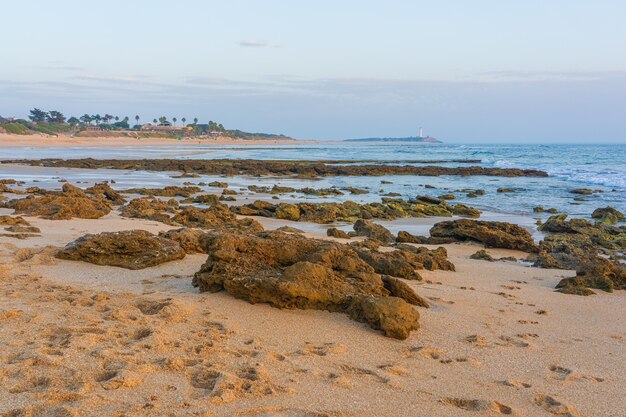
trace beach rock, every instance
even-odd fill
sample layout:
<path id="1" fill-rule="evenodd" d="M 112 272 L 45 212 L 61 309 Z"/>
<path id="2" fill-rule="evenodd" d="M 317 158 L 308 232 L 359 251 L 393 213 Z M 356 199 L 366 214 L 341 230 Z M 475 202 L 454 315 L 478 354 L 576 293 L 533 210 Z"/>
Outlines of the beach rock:
<path id="1" fill-rule="evenodd" d="M 300 210 L 298 206 L 294 204 L 280 203 L 275 209 L 276 218 L 281 219 L 294 221 L 298 221 L 300 218 Z"/>
<path id="2" fill-rule="evenodd" d="M 182 200 L 182 203 L 189 204 L 189 203 L 194 204 L 215 205 L 219 203 L 219 196 L 212 194 L 203 194 Z"/>
<path id="3" fill-rule="evenodd" d="M 256 220 L 249 218 L 238 219 L 236 215 L 229 210 L 228 207 L 222 204 L 218 204 L 205 209 L 190 206 L 186 206 L 177 211 L 172 219 L 176 223 L 191 228 L 231 230 L 238 230 L 252 233 L 263 230 L 263 226 Z"/>
<path id="4" fill-rule="evenodd" d="M 502 188 L 498 188 L 497 191 L 499 193 L 512 193 L 516 192 L 516 189 L 512 188 L 500 187 Z"/>
<path id="5" fill-rule="evenodd" d="M 132 200 L 125 206 L 120 209 L 120 214 L 124 217 L 153 220 L 171 225 L 175 224 L 168 212 L 171 211 L 171 206 L 166 202 L 153 197 L 151 198 L 137 198 Z"/>
<path id="6" fill-rule="evenodd" d="M 425 196 L 421 195 L 423 196 L 418 196 L 416 197 L 416 201 L 420 203 L 437 205 L 442 203 L 442 200 L 433 197 Z"/>
<path id="7" fill-rule="evenodd" d="M 213 187 L 220 188 L 224 188 L 224 189 L 228 188 L 229 184 L 225 182 L 215 181 L 208 183 L 208 186 Z"/>
<path id="8" fill-rule="evenodd" d="M 350 192 L 350 194 L 355 195 L 369 194 L 369 191 L 364 189 L 360 189 L 355 187 L 346 187 L 342 189 Z"/>
<path id="9" fill-rule="evenodd" d="M 306 233 L 302 230 L 294 227 L 288 226 L 282 226 L 278 228 L 275 230 L 287 233 L 296 233 L 301 234 Z"/>
<path id="10" fill-rule="evenodd" d="M 214 159 L 210 160 L 202 159 L 193 160 L 167 159 L 150 159 L 124 160 L 83 158 L 85 159 L 66 159 L 6 160 L 1 163 L 17 163 L 37 166 L 91 168 L 127 169 L 146 171 L 180 171 L 208 175 L 220 175 L 235 176 L 239 175 L 260 176 L 278 176 L 308 178 L 331 176 L 372 176 L 395 175 L 431 176 L 448 175 L 473 176 L 479 175 L 510 177 L 524 176 L 537 177 L 548 177 L 548 172 L 537 170 L 472 166 L 450 167 L 438 165 L 430 165 L 422 166 L 361 163 L 339 164 L 334 161 L 293 161 L 271 160 L 231 159 Z"/>
<path id="11" fill-rule="evenodd" d="M 485 260 L 490 262 L 494 262 L 497 260 L 494 258 L 483 249 L 482 249 L 469 256 L 471 259 L 480 260 Z"/>
<path id="12" fill-rule="evenodd" d="M 449 210 L 455 215 L 457 216 L 475 218 L 480 218 L 481 212 L 475 208 L 458 203 L 454 205 L 449 206 Z"/>
<path id="13" fill-rule="evenodd" d="M 396 242 L 401 243 L 425 244 L 427 240 L 427 238 L 422 236 L 417 236 L 410 233 L 406 231 L 399 231 L 397 236 L 396 238 Z"/>
<path id="14" fill-rule="evenodd" d="M 209 255 L 206 262 L 194 276 L 193 285 L 204 291 L 216 292 L 224 290 L 235 297 L 254 303 L 263 302 L 279 308 L 317 309 L 349 313 L 355 320 L 367 322 L 375 329 L 382 329 L 389 337 L 406 338 L 410 331 L 418 328 L 419 315 L 403 298 L 389 297 L 390 291 L 386 289 L 382 278 L 349 246 L 325 240 L 312 239 L 296 234 L 288 234 L 274 231 L 245 235 L 225 232 L 206 234 L 201 241 Z M 398 301 L 385 302 L 387 298 Z"/>
<path id="15" fill-rule="evenodd" d="M 159 236 L 173 241 L 178 243 L 185 252 L 187 254 L 206 253 L 205 248 L 201 245 L 200 240 L 205 233 L 204 230 L 188 228 L 180 228 L 161 232 L 160 231 Z"/>
<path id="16" fill-rule="evenodd" d="M 593 190 L 586 188 L 580 188 L 576 189 L 570 190 L 570 193 L 582 195 L 589 195 L 593 194 Z"/>
<path id="17" fill-rule="evenodd" d="M 270 194 L 278 194 L 293 193 L 297 191 L 296 189 L 292 187 L 280 186 L 275 184 L 270 191 Z"/>
<path id="18" fill-rule="evenodd" d="M 525 229 L 517 225 L 503 222 L 471 220 L 467 219 L 441 222 L 434 225 L 430 230 L 430 236 L 437 238 L 450 239 L 450 241 L 462 241 L 471 240 L 480 242 L 489 247 L 513 249 L 529 252 L 537 252 L 538 249 L 532 238 L 532 235 Z"/>
<path id="19" fill-rule="evenodd" d="M 179 244 L 169 239 L 157 236 L 142 230 L 132 230 L 117 232 L 106 232 L 98 234 L 88 234 L 70 243 L 55 255 L 60 259 L 87 262 L 99 265 L 115 266 L 133 270 L 141 269 L 184 258 L 185 252 Z"/>
<path id="20" fill-rule="evenodd" d="M 136 194 L 152 196 L 173 197 L 183 197 L 187 198 L 194 194 L 198 193 L 202 191 L 199 187 L 195 186 L 187 186 L 183 187 L 175 186 L 167 186 L 163 188 L 135 188 L 122 191 L 123 193 L 128 194 Z"/>
<path id="21" fill-rule="evenodd" d="M 619 222 L 624 221 L 625 217 L 623 213 L 609 206 L 604 208 L 598 208 L 594 210 L 591 216 L 592 218 L 597 219 L 597 223 L 611 224 L 615 224 Z"/>
<path id="22" fill-rule="evenodd" d="M 372 328 L 382 330 L 385 336 L 403 340 L 407 338 L 412 330 L 419 330 L 419 313 L 404 300 L 397 297 L 381 297 L 371 296 L 358 298 L 354 300 L 348 311 L 351 318 L 357 321 L 368 323 Z"/>
<path id="23" fill-rule="evenodd" d="M 422 278 L 416 271 L 416 269 L 423 269 L 423 266 L 412 253 L 398 250 L 389 252 L 380 252 L 372 250 L 355 249 L 358 256 L 373 268 L 376 273 L 396 277 L 412 280 L 421 280 Z"/>
<path id="24" fill-rule="evenodd" d="M 333 227 L 327 229 L 327 236 L 332 237 L 346 239 L 350 239 L 351 237 L 348 233 L 342 230 Z"/>
<path id="25" fill-rule="evenodd" d="M 383 243 L 393 243 L 395 239 L 389 230 L 382 226 L 367 220 L 360 219 L 355 222 L 353 226 L 354 230 L 358 236 L 365 236 L 369 238 L 377 240 Z"/>
<path id="26" fill-rule="evenodd" d="M 429 303 L 423 298 L 416 293 L 410 286 L 400 279 L 394 277 L 388 276 L 383 275 L 382 278 L 385 288 L 389 291 L 391 296 L 397 297 L 403 299 L 408 303 L 414 305 L 426 308 L 430 307 Z"/>
<path id="27" fill-rule="evenodd" d="M 626 290 L 626 268 L 601 257 L 596 256 L 585 261 L 580 265 L 576 272 L 576 276 L 562 279 L 556 286 L 557 291 L 569 294 L 584 295 L 589 295 L 594 292 L 587 291 L 589 288 L 598 289 L 608 292 L 612 292 L 615 290 Z"/>
<path id="28" fill-rule="evenodd" d="M 437 197 L 441 200 L 454 200 L 456 198 L 454 194 L 444 194 Z"/>
<path id="29" fill-rule="evenodd" d="M 0 225 L 15 226 L 28 226 L 31 224 L 20 216 L 18 216 L 0 215 Z"/>
<path id="30" fill-rule="evenodd" d="M 54 220 L 67 220 L 73 218 L 96 219 L 107 215 L 111 210 L 111 206 L 108 202 L 88 196 L 84 191 L 65 182 L 61 192 L 51 192 L 39 197 L 30 195 L 22 199 L 11 200 L 4 205 L 8 208 L 14 209 L 15 213 L 30 216 L 39 216 L 43 218 Z"/>
<path id="31" fill-rule="evenodd" d="M 41 233 L 41 230 L 37 227 L 32 226 L 14 225 L 15 226 L 10 226 L 5 228 L 6 231 L 14 233 L 26 233 L 37 234 Z"/>
<path id="32" fill-rule="evenodd" d="M 114 205 L 122 205 L 126 203 L 126 199 L 118 192 L 114 190 L 106 183 L 101 183 L 93 185 L 95 186 L 86 189 L 85 193 L 90 195 L 95 198 L 107 201 Z"/>
<path id="33" fill-rule="evenodd" d="M 431 250 L 425 247 L 417 247 L 405 244 L 397 244 L 396 248 L 404 252 L 410 252 L 412 255 L 411 262 L 418 265 L 417 269 L 426 269 L 432 271 L 436 270 L 455 271 L 455 267 L 453 263 L 447 259 L 447 251 L 445 248 L 441 247 Z"/>

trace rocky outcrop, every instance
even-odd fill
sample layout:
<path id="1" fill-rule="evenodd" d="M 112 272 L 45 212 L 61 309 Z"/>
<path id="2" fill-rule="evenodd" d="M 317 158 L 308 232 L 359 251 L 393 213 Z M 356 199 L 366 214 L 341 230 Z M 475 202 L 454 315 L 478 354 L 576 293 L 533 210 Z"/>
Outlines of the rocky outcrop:
<path id="1" fill-rule="evenodd" d="M 183 197 L 187 198 L 193 195 L 202 191 L 199 187 L 195 186 L 187 186 L 183 187 L 177 186 L 167 186 L 163 188 L 136 188 L 128 189 L 121 192 L 128 194 L 137 194 L 150 196 L 173 197 Z"/>
<path id="2" fill-rule="evenodd" d="M 87 159 L 70 159 L 6 160 L 1 163 L 17 163 L 38 166 L 61 167 L 94 168 L 125 169 L 148 171 L 177 171 L 209 175 L 219 175 L 280 176 L 309 178 L 324 176 L 364 176 L 405 175 L 428 176 L 451 175 L 469 176 L 478 175 L 512 177 L 520 176 L 547 177 L 546 171 L 512 168 L 503 168 L 472 166 L 454 167 L 448 167 L 437 165 L 411 165 L 359 163 L 344 160 L 345 164 L 337 164 L 338 161 L 296 161 L 232 159 L 194 160 L 162 159 L 122 160 Z"/>
<path id="3" fill-rule="evenodd" d="M 417 236 L 410 233 L 406 231 L 399 231 L 397 236 L 396 238 L 396 242 L 401 243 L 426 244 L 427 238 L 422 236 Z"/>
<path id="4" fill-rule="evenodd" d="M 88 194 L 97 199 L 103 200 L 117 206 L 122 205 L 126 203 L 126 199 L 122 195 L 122 194 L 112 189 L 108 183 L 99 183 L 85 190 L 85 193 Z"/>
<path id="5" fill-rule="evenodd" d="M 132 200 L 125 206 L 120 209 L 120 214 L 125 217 L 152 220 L 171 225 L 175 224 L 171 217 L 172 206 L 166 202 L 152 197 L 150 198 L 137 198 Z"/>
<path id="6" fill-rule="evenodd" d="M 31 224 L 20 216 L 18 216 L 0 215 L 0 225 L 7 226 L 28 226 Z"/>
<path id="7" fill-rule="evenodd" d="M 356 236 L 363 236 L 367 237 L 371 239 L 377 240 L 383 243 L 393 243 L 395 239 L 391 232 L 384 227 L 378 224 L 372 222 L 368 220 L 358 219 L 353 226 Z"/>
<path id="8" fill-rule="evenodd" d="M 221 229 L 245 231 L 251 233 L 263 230 L 263 226 L 255 220 L 248 218 L 238 219 L 236 215 L 229 210 L 227 206 L 220 204 L 204 209 L 189 206 L 183 207 L 177 211 L 173 218 L 174 222 L 186 227 L 208 229 Z"/>
<path id="9" fill-rule="evenodd" d="M 419 202 L 410 202 L 397 198 L 383 198 L 381 203 L 360 204 L 350 201 L 339 203 L 288 203 L 274 204 L 264 201 L 257 201 L 251 204 L 240 206 L 232 206 L 231 210 L 237 214 L 279 218 L 297 221 L 305 221 L 326 224 L 341 221 L 354 222 L 359 219 L 379 219 L 390 220 L 399 218 L 412 217 L 440 216 L 449 217 L 456 215 L 467 217 L 480 217 L 480 211 L 462 204 L 448 205 L 444 200 L 438 204 Z"/>
<path id="10" fill-rule="evenodd" d="M 201 239 L 206 232 L 200 229 L 186 228 L 179 228 L 166 231 L 159 233 L 159 236 L 173 241 L 178 243 L 187 254 L 206 253 L 205 249 L 201 243 Z"/>
<path id="11" fill-rule="evenodd" d="M 448 221 L 435 224 L 430 230 L 430 237 L 449 240 L 450 242 L 459 241 L 476 241 L 484 244 L 488 247 L 514 249 L 529 252 L 537 252 L 538 249 L 532 238 L 532 235 L 525 229 L 517 225 L 503 222 L 487 221 L 481 221 L 465 219 Z"/>
<path id="12" fill-rule="evenodd" d="M 604 208 L 598 208 L 594 210 L 591 217 L 598 220 L 595 221 L 598 223 L 611 224 L 615 224 L 621 222 L 625 220 L 624 214 L 617 210 L 609 206 Z"/>
<path id="13" fill-rule="evenodd" d="M 373 250 L 355 249 L 360 258 L 372 267 L 376 273 L 412 280 L 422 280 L 422 277 L 416 271 L 416 269 L 423 269 L 423 265 L 419 263 L 415 256 L 409 252 L 398 250 L 387 252 L 381 252 Z"/>
<path id="14" fill-rule="evenodd" d="M 277 232 L 263 232 L 252 235 L 244 235 L 233 233 L 209 233 L 201 240 L 209 256 L 206 262 L 195 275 L 192 283 L 202 291 L 216 292 L 224 290 L 235 297 L 254 303 L 266 303 L 279 308 L 319 309 L 347 313 L 355 320 L 366 322 L 375 329 L 380 329 L 388 336 L 404 339 L 409 336 L 409 332 L 418 328 L 419 314 L 404 299 L 413 299 L 407 291 L 402 292 L 404 298 L 394 297 L 386 287 L 382 277 L 349 246 L 325 240 L 310 239 L 300 235 Z"/>
<path id="15" fill-rule="evenodd" d="M 570 294 L 585 295 L 594 294 L 590 288 L 603 290 L 609 292 L 620 289 L 626 289 L 626 268 L 623 262 L 623 254 L 626 247 L 626 227 L 619 227 L 608 225 L 603 223 L 595 224 L 583 219 L 573 219 L 567 220 L 567 215 L 560 215 L 549 218 L 539 229 L 550 233 L 539 245 L 540 252 L 534 258 L 536 267 L 553 268 L 576 270 L 576 277 L 562 279 L 557 286 L 558 291 Z"/>
<path id="16" fill-rule="evenodd" d="M 99 265 L 115 266 L 133 270 L 141 269 L 184 258 L 185 252 L 179 244 L 169 239 L 157 236 L 142 230 L 129 230 L 131 231 L 111 232 L 85 235 L 70 243 L 55 255 L 60 259 L 87 262 Z"/>
<path id="17" fill-rule="evenodd" d="M 344 239 L 350 239 L 351 237 L 348 233 L 342 230 L 333 227 L 327 229 L 327 236 L 332 237 Z"/>
<path id="18" fill-rule="evenodd" d="M 67 220 L 73 218 L 96 219 L 106 215 L 111 211 L 111 207 L 110 203 L 102 199 L 93 197 L 88 195 L 82 190 L 67 183 L 63 185 L 62 192 L 50 192 L 40 197 L 30 195 L 22 199 L 16 199 L 8 201 L 5 206 L 9 208 L 14 209 L 16 214 L 23 214 L 29 216 L 39 216 L 47 219 L 56 220 Z"/>

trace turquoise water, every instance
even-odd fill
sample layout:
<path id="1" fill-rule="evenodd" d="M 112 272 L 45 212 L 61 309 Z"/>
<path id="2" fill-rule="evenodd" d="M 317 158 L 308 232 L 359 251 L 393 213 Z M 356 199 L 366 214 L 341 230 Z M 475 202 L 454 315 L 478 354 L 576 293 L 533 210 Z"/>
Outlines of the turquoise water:
<path id="1" fill-rule="evenodd" d="M 1 159 L 26 158 L 164 158 L 197 159 L 232 158 L 304 160 L 362 160 L 391 161 L 386 163 L 414 164 L 406 161 L 423 160 L 480 159 L 480 163 L 472 164 L 488 167 L 514 167 L 546 170 L 550 176 L 546 178 L 460 177 L 456 176 L 427 177 L 401 176 L 377 177 L 334 177 L 313 181 L 273 179 L 268 182 L 286 185 L 319 187 L 336 186 L 354 186 L 370 189 L 369 195 L 339 197 L 337 200 L 378 201 L 385 192 L 397 192 L 407 199 L 420 194 L 434 196 L 453 191 L 458 201 L 489 211 L 527 215 L 533 213 L 533 207 L 555 208 L 562 212 L 577 216 L 588 216 L 595 208 L 610 205 L 626 213 L 626 145 L 455 145 L 451 144 L 322 142 L 298 145 L 234 146 L 190 145 L 182 141 L 179 147 L 151 147 L 129 146 L 105 149 L 89 147 L 32 149 L 24 148 L 2 149 Z M 166 173 L 145 175 L 111 174 L 119 176 L 122 186 L 148 184 L 170 184 L 176 181 Z M 568 192 L 575 188 L 590 188 L 604 191 L 584 197 L 584 201 L 573 200 L 579 196 Z M 471 199 L 458 189 L 481 188 L 486 190 L 486 195 Z M 256 178 L 238 178 L 236 182 L 243 186 L 269 181 Z M 508 194 L 496 193 L 499 187 L 515 188 L 518 192 Z M 437 163 L 437 165 L 452 166 L 466 165 L 457 163 Z M 381 185 L 381 179 L 393 181 L 391 185 Z M 436 189 L 424 188 L 424 184 L 433 185 Z M 0 176 L 6 176 L 0 164 Z M 124 184 L 131 178 L 133 184 Z"/>

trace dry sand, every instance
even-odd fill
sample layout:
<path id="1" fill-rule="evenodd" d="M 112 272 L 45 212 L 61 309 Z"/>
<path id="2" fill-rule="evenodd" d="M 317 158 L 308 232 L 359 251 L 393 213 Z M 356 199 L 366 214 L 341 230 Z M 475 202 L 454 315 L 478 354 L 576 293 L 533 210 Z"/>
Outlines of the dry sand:
<path id="1" fill-rule="evenodd" d="M 626 416 L 626 326 L 626 291 L 583 297 L 555 293 L 552 289 L 561 277 L 572 275 L 571 271 L 536 269 L 509 262 L 490 262 L 468 259 L 478 245 L 445 245 L 458 272 L 422 271 L 424 282 L 406 281 L 433 304 L 430 309 L 420 309 L 422 328 L 403 341 L 389 339 L 341 314 L 320 311 L 280 310 L 264 305 L 252 305 L 223 294 L 201 294 L 191 286 L 191 277 L 207 257 L 202 254 L 139 271 L 53 259 L 54 250 L 86 232 L 141 229 L 157 232 L 170 227 L 150 221 L 124 219 L 113 213 L 99 220 L 50 221 L 28 217 L 29 222 L 42 229 L 42 236 L 23 240 L 0 237 L 0 416 L 498 416 Z M 489 250 L 492 255 L 524 257 L 519 251 Z M 308 226 L 310 236 L 323 237 L 322 231 Z M 278 227 L 282 222 L 270 222 L 265 226 Z"/>
<path id="2" fill-rule="evenodd" d="M 180 146 L 181 144 L 190 145 L 263 145 L 273 145 L 296 144 L 306 143 L 303 141 L 296 141 L 288 139 L 248 140 L 234 139 L 226 137 L 220 137 L 208 139 L 185 139 L 180 141 L 176 139 L 164 138 L 143 138 L 139 139 L 130 137 L 72 137 L 64 135 L 55 136 L 39 135 L 16 135 L 0 133 L 0 148 L 15 147 L 33 147 L 38 148 L 53 147 L 57 148 L 70 147 L 106 147 L 113 148 L 123 146 Z"/>

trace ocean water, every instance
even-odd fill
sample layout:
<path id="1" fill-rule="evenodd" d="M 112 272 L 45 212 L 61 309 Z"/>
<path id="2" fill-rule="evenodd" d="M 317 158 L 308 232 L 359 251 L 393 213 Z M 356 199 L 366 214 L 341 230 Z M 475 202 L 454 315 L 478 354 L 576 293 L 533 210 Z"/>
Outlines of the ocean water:
<path id="1" fill-rule="evenodd" d="M 298 187 L 341 187 L 354 186 L 371 190 L 367 195 L 334 197 L 327 200 L 379 201 L 383 193 L 396 192 L 407 198 L 423 195 L 436 196 L 446 193 L 454 193 L 457 201 L 491 212 L 533 216 L 541 218 L 549 215 L 533 213 L 533 207 L 555 208 L 560 212 L 587 218 L 596 207 L 612 206 L 626 213 L 626 145 L 463 145 L 447 144 L 322 142 L 293 145 L 242 146 L 190 145 L 183 141 L 174 150 L 171 146 L 163 147 L 127 146 L 112 148 L 77 147 L 73 148 L 6 148 L 1 150 L 0 159 L 30 158 L 82 158 L 86 157 L 126 159 L 141 158 L 215 159 L 220 158 L 302 160 L 365 160 L 393 164 L 423 165 L 415 160 L 478 159 L 480 163 L 464 164 L 458 162 L 436 163 L 445 166 L 458 166 L 475 165 L 489 167 L 541 169 L 549 173 L 547 178 L 518 177 L 512 178 L 476 176 L 472 177 L 447 176 L 433 177 L 405 176 L 366 177 L 330 177 L 312 181 L 296 179 L 273 178 L 265 179 L 240 177 L 229 180 L 231 184 L 243 187 L 254 184 L 277 184 Z M 171 178 L 171 173 L 148 173 L 108 171 L 105 177 L 117 180 L 116 187 L 172 185 L 185 181 Z M 103 179 L 103 173 L 55 170 L 54 175 L 75 179 Z M 52 180 L 51 173 L 18 174 L 28 182 Z M 589 196 L 581 196 L 569 192 L 576 188 L 589 188 L 602 191 Z M 485 189 L 486 195 L 471 199 L 460 189 Z M 0 177 L 17 174 L 0 165 Z M 496 193 L 500 187 L 517 189 L 514 193 Z M 193 182 L 210 180 L 216 177 L 206 176 Z M 394 184 L 381 184 L 381 180 L 392 181 Z M 425 188 L 426 183 L 436 188 Z"/>

